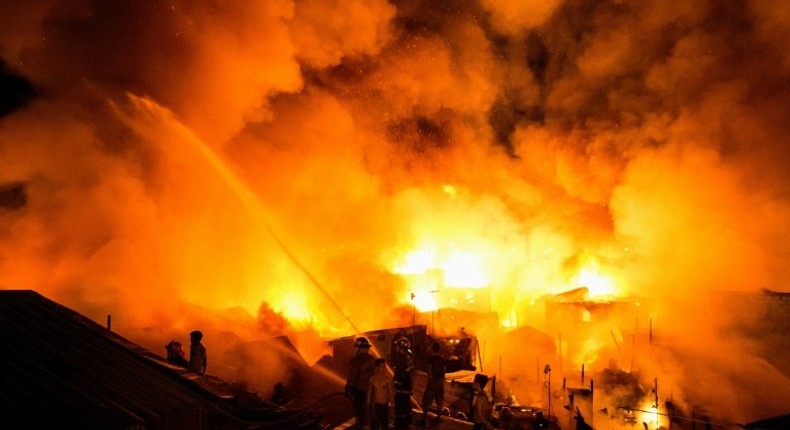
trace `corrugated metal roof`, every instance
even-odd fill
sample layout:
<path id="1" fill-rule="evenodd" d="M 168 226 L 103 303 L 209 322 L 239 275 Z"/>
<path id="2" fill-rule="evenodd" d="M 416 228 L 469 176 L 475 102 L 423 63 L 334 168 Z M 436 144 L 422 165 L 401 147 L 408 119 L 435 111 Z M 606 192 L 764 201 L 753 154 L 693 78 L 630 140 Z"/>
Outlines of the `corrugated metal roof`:
<path id="1" fill-rule="evenodd" d="M 161 357 L 146 350 L 85 317 L 32 291 L 20 290 L 0 291 L 0 428 L 117 429 L 193 429 L 254 427 L 259 428 L 310 428 L 311 418 L 279 409 L 265 407 L 242 411 L 233 401 L 233 393 L 222 390 L 218 384 L 171 365 Z"/>

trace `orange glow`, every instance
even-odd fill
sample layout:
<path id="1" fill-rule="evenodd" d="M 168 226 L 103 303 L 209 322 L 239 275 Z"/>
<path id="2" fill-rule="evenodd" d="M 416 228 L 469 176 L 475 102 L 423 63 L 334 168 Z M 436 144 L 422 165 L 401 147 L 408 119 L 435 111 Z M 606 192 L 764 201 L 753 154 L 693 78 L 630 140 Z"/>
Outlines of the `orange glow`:
<path id="1" fill-rule="evenodd" d="M 272 301 L 272 308 L 282 314 L 289 322 L 292 325 L 298 329 L 302 329 L 311 325 L 313 321 L 313 315 L 306 298 L 301 292 L 294 291 L 281 290 L 281 296 Z"/>
<path id="2" fill-rule="evenodd" d="M 600 340 L 591 337 L 581 341 L 581 349 L 574 361 L 578 363 L 593 364 L 599 359 L 599 354 L 604 346 Z"/>
<path id="3" fill-rule="evenodd" d="M 586 287 L 590 297 L 619 296 L 619 289 L 617 286 L 617 282 L 614 276 L 604 272 L 597 262 L 593 261 L 589 265 L 582 267 L 579 271 L 575 281 L 576 286 L 581 287 Z"/>
<path id="4" fill-rule="evenodd" d="M 402 263 L 396 265 L 394 269 L 394 273 L 412 275 L 423 274 L 435 267 L 436 253 L 434 249 L 420 249 L 407 253 L 404 258 Z"/>
<path id="5" fill-rule="evenodd" d="M 640 424 L 645 423 L 648 429 L 659 429 L 663 423 L 662 417 L 659 413 L 654 404 L 650 402 L 644 402 L 640 407 L 636 414 L 637 422 Z"/>
<path id="6" fill-rule="evenodd" d="M 438 309 L 438 304 L 434 292 L 436 291 L 422 290 L 410 294 L 410 297 L 413 303 L 417 310 L 421 312 L 428 312 L 433 311 Z"/>
<path id="7" fill-rule="evenodd" d="M 473 253 L 454 249 L 444 258 L 439 257 L 434 248 L 415 250 L 407 253 L 400 264 L 396 264 L 392 272 L 403 276 L 410 288 L 406 295 L 411 303 L 421 312 L 428 312 L 438 309 L 439 305 L 436 295 L 444 288 L 481 288 L 489 285 L 488 277 L 481 266 L 479 258 Z"/>
<path id="8" fill-rule="evenodd" d="M 502 316 L 504 317 L 500 319 L 500 325 L 504 328 L 509 329 L 518 327 L 518 321 L 517 312 L 511 311 Z"/>
<path id="9" fill-rule="evenodd" d="M 480 264 L 480 261 L 474 253 L 470 252 L 465 252 L 457 250 L 453 250 L 449 257 L 438 266 L 443 270 L 445 286 L 450 287 L 469 287 L 480 288 L 488 285 L 488 278 Z"/>
<path id="10" fill-rule="evenodd" d="M 301 330 L 326 338 L 428 322 L 433 334 L 466 328 L 490 344 L 501 329 L 532 327 L 558 342 L 552 357 L 601 369 L 610 360 L 644 374 L 700 375 L 701 381 L 677 377 L 672 390 L 681 401 L 710 404 L 747 422 L 747 414 L 785 412 L 790 388 L 766 399 L 757 391 L 790 386 L 782 365 L 790 360 L 774 330 L 746 327 L 773 313 L 761 308 L 790 295 L 790 213 L 789 146 L 790 7 L 784 2 L 679 2 L 678 8 L 659 1 L 572 8 L 557 0 L 434 2 L 272 0 L 263 2 L 89 2 L 66 8 L 63 2 L 24 2 L 0 7 L 12 20 L 0 29 L 0 81 L 18 82 L 24 97 L 0 105 L 0 288 L 34 289 L 86 313 L 109 314 L 147 338 L 174 336 L 200 326 L 210 344 L 219 332 L 234 331 L 240 341 Z M 709 299 L 722 291 L 739 293 L 776 292 L 742 318 Z M 719 365 L 674 371 L 696 353 Z M 751 358 L 756 382 L 745 388 L 741 371 Z M 507 352 L 532 366 L 521 349 Z"/>
<path id="11" fill-rule="evenodd" d="M 424 275 L 433 271 L 438 271 L 442 274 L 439 286 L 454 288 L 469 287 L 480 288 L 488 285 L 488 277 L 481 266 L 479 257 L 472 252 L 454 249 L 444 258 L 438 257 L 435 249 L 419 249 L 407 253 L 401 264 L 397 264 L 393 270 L 395 274 L 412 275 Z"/>

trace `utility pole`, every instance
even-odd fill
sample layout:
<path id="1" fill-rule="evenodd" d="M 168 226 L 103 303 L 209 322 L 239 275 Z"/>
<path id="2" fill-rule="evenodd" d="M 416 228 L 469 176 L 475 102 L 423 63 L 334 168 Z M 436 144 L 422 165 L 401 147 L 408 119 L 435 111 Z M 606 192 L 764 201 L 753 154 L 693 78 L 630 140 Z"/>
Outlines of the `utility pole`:
<path id="1" fill-rule="evenodd" d="M 416 294 L 413 292 L 411 292 L 410 295 L 412 301 L 413 309 L 412 327 L 414 327 L 416 324 L 416 302 L 415 304 Z"/>
<path id="2" fill-rule="evenodd" d="M 551 400 L 551 368 L 549 364 L 546 364 L 544 368 L 544 374 L 546 378 L 546 382 L 548 398 L 548 404 L 547 406 L 549 419 L 552 415 Z"/>

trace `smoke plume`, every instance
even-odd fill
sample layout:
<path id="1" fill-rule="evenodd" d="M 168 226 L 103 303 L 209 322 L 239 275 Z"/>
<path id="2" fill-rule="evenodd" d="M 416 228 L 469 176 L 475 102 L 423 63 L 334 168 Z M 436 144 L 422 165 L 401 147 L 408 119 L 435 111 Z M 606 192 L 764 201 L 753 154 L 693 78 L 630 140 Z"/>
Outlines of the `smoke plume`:
<path id="1" fill-rule="evenodd" d="M 710 298 L 720 292 L 788 291 L 790 247 L 790 7 L 784 2 L 749 0 L 687 2 L 428 0 L 119 1 L 52 1 L 0 3 L 0 287 L 34 289 L 100 321 L 110 312 L 121 332 L 155 349 L 199 326 L 217 357 L 234 342 L 285 334 L 312 360 L 324 352 L 316 339 L 411 323 L 410 285 L 395 270 L 411 251 L 428 248 L 436 258 L 453 258 L 459 249 L 472 254 L 492 289 L 492 309 L 502 315 L 521 315 L 519 323 L 544 328 L 534 300 L 575 287 L 570 278 L 591 261 L 618 281 L 619 296 L 643 298 L 656 305 L 648 312 L 666 341 L 666 361 L 635 361 L 671 384 L 676 399 L 703 405 L 726 419 L 745 420 L 787 412 L 790 399 L 787 369 L 775 369 L 790 353 L 765 361 L 760 339 L 727 335 L 737 315 Z M 753 370 L 749 381 L 736 371 L 742 364 Z M 726 403 L 734 397 L 744 400 L 740 408 Z"/>

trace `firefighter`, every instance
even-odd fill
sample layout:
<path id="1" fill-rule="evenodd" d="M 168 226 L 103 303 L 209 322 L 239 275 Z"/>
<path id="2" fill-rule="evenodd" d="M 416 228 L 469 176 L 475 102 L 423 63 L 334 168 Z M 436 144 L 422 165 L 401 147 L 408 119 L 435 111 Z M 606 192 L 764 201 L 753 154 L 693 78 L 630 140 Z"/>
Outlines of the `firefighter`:
<path id="1" fill-rule="evenodd" d="M 494 430 L 495 428 L 491 422 L 492 412 L 492 400 L 486 390 L 485 392 L 485 387 L 489 379 L 486 375 L 477 373 L 473 381 L 473 387 L 475 395 L 475 400 L 473 404 L 472 416 L 473 422 L 472 430 Z"/>
<path id="2" fill-rule="evenodd" d="M 205 346 L 201 342 L 204 334 L 198 330 L 190 332 L 190 352 L 189 369 L 193 372 L 198 374 L 201 376 L 205 376 L 207 365 L 207 355 Z"/>
<path id="3" fill-rule="evenodd" d="M 368 404 L 370 408 L 371 415 L 371 430 L 387 430 L 389 427 L 389 410 L 394 397 L 393 392 L 393 383 L 386 366 L 386 360 L 383 358 L 376 358 L 375 363 L 375 372 L 370 382 L 370 386 L 368 392 Z"/>
<path id="4" fill-rule="evenodd" d="M 172 363 L 181 367 L 189 368 L 189 363 L 185 357 L 185 353 L 182 346 L 182 343 L 174 339 L 165 346 L 167 353 L 167 360 Z"/>
<path id="5" fill-rule="evenodd" d="M 355 345 L 357 349 L 356 355 L 352 359 L 350 365 L 350 369 L 345 386 L 345 392 L 350 396 L 352 400 L 355 417 L 356 428 L 361 430 L 367 419 L 367 409 L 366 405 L 370 380 L 374 373 L 375 365 L 375 357 L 369 351 L 371 347 L 369 340 L 365 337 L 360 337 L 355 340 Z"/>
<path id="6" fill-rule="evenodd" d="M 422 427 L 427 427 L 428 421 L 428 409 L 434 401 L 437 408 L 437 415 L 436 420 L 439 421 L 439 417 L 443 406 L 446 365 L 446 359 L 440 354 L 441 346 L 437 341 L 432 344 L 432 354 L 428 359 L 427 384 L 422 399 L 421 405 L 423 410 L 422 423 Z"/>
<path id="7" fill-rule="evenodd" d="M 409 340 L 404 336 L 395 340 L 395 355 L 393 383 L 395 391 L 394 407 L 396 428 L 408 428 L 412 420 L 412 409 L 411 405 L 412 387 L 413 358 Z"/>

